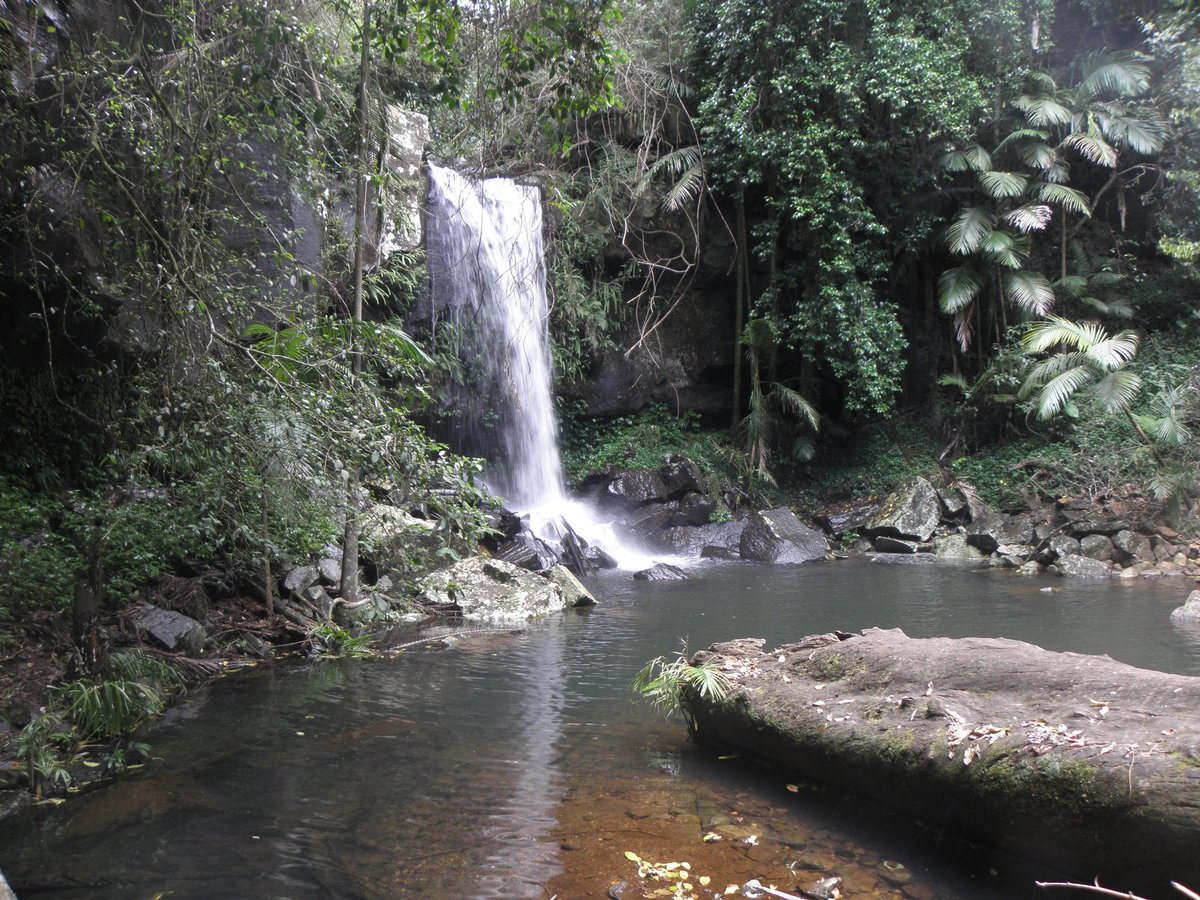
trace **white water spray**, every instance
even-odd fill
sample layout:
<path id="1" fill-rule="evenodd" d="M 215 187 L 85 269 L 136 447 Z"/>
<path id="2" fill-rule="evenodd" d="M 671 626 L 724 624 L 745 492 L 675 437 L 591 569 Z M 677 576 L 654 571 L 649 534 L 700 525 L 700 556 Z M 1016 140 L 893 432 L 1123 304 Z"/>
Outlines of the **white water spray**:
<path id="1" fill-rule="evenodd" d="M 469 386 L 457 405 L 462 416 L 459 432 L 464 448 L 489 460 L 486 482 L 512 509 L 529 516 L 533 532 L 557 541 L 567 523 L 590 544 L 602 545 L 624 569 L 653 565 L 653 556 L 623 539 L 586 504 L 569 498 L 564 485 L 553 402 L 540 190 L 503 177 L 473 181 L 448 168 L 431 165 L 426 237 L 433 309 L 454 329 Z"/>

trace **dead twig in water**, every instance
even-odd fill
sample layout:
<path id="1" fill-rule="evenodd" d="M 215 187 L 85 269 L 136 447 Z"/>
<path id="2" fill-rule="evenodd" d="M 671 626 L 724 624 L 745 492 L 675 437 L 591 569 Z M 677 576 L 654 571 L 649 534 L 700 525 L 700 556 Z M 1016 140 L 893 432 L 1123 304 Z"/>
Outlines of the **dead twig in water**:
<path id="1" fill-rule="evenodd" d="M 1066 882 L 1035 882 L 1036 886 L 1042 888 L 1064 888 L 1081 890 L 1113 897 L 1122 898 L 1126 900 L 1145 900 L 1147 899 L 1128 891 L 1124 892 L 1102 887 L 1098 882 L 1091 885 Z M 1171 884 L 1174 888 L 1190 900 L 1200 900 L 1200 895 L 1172 880 Z"/>

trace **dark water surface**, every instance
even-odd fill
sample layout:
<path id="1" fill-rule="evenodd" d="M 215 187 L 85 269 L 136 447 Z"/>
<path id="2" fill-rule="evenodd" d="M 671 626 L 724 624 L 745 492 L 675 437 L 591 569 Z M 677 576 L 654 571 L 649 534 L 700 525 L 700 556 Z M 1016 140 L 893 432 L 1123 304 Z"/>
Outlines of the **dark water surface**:
<path id="1" fill-rule="evenodd" d="M 1191 587 L 1180 580 L 1116 582 L 1020 577 L 1006 572 L 850 561 L 789 568 L 719 563 L 683 583 L 635 583 L 624 574 L 597 580 L 601 606 L 531 624 L 523 634 L 471 636 L 447 650 L 409 650 L 393 659 L 278 666 L 239 673 L 195 692 L 146 735 L 157 758 L 143 769 L 58 807 L 44 807 L 0 831 L 0 865 L 21 898 L 175 898 L 604 897 L 612 881 L 637 879 L 626 849 L 654 862 L 686 861 L 712 880 L 702 897 L 755 877 L 795 892 L 825 872 L 842 875 L 847 895 L 933 898 L 1034 896 L 1027 871 L 1011 861 L 990 859 L 929 824 L 880 815 L 859 799 L 805 784 L 735 759 L 721 759 L 688 743 L 682 724 L 661 721 L 627 692 L 632 676 L 650 656 L 738 637 L 763 637 L 776 644 L 830 629 L 901 627 L 912 636 L 1007 636 L 1059 650 L 1102 653 L 1141 667 L 1200 676 L 1200 631 L 1170 625 L 1168 615 Z M 726 840 L 706 844 L 701 837 L 712 821 L 726 822 Z"/>

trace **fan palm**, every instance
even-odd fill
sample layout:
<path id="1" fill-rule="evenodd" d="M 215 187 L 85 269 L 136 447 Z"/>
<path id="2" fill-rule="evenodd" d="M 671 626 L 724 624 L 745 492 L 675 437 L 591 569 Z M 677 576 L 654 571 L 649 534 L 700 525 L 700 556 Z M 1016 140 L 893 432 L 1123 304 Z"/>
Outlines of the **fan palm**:
<path id="1" fill-rule="evenodd" d="M 937 284 L 941 310 L 954 316 L 957 339 L 964 352 L 971 343 L 978 305 L 991 297 L 1025 315 L 1045 315 L 1054 304 L 1056 289 L 1099 309 L 1103 306 L 1087 290 L 1093 285 L 1069 279 L 1067 268 L 1068 233 L 1066 224 L 1069 216 L 1090 216 L 1095 201 L 1118 180 L 1122 153 L 1149 155 L 1161 150 L 1166 134 L 1165 121 L 1151 107 L 1134 103 L 1149 85 L 1148 69 L 1142 57 L 1128 52 L 1097 52 L 1079 59 L 1079 80 L 1073 89 L 1060 89 L 1052 77 L 1041 72 L 1031 77 L 1029 90 L 1013 103 L 1019 115 L 1010 132 L 990 152 L 976 142 L 946 152 L 941 167 L 951 173 L 971 173 L 982 199 L 959 210 L 945 234 L 947 248 L 963 262 L 944 271 Z M 1060 279 L 1052 284 L 1043 274 L 1027 269 L 1034 235 L 1047 229 L 1057 208 L 1062 221 Z M 1105 187 L 1092 199 L 1067 184 L 1073 156 L 1114 171 Z"/>

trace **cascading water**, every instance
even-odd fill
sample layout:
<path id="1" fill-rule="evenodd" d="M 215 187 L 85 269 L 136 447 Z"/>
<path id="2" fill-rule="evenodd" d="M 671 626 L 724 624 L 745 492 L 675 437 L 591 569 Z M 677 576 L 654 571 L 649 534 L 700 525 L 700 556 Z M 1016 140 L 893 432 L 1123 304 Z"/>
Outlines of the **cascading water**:
<path id="1" fill-rule="evenodd" d="M 462 449 L 488 459 L 487 485 L 517 512 L 529 515 L 532 530 L 543 537 L 560 538 L 567 523 L 588 542 L 604 546 L 623 568 L 649 565 L 652 558 L 617 535 L 587 505 L 569 498 L 563 481 L 553 402 L 540 190 L 503 178 L 471 180 L 448 168 L 430 165 L 426 231 L 432 311 L 443 320 L 434 328 L 450 328 L 464 370 L 464 390 L 456 400 L 458 441 Z"/>

